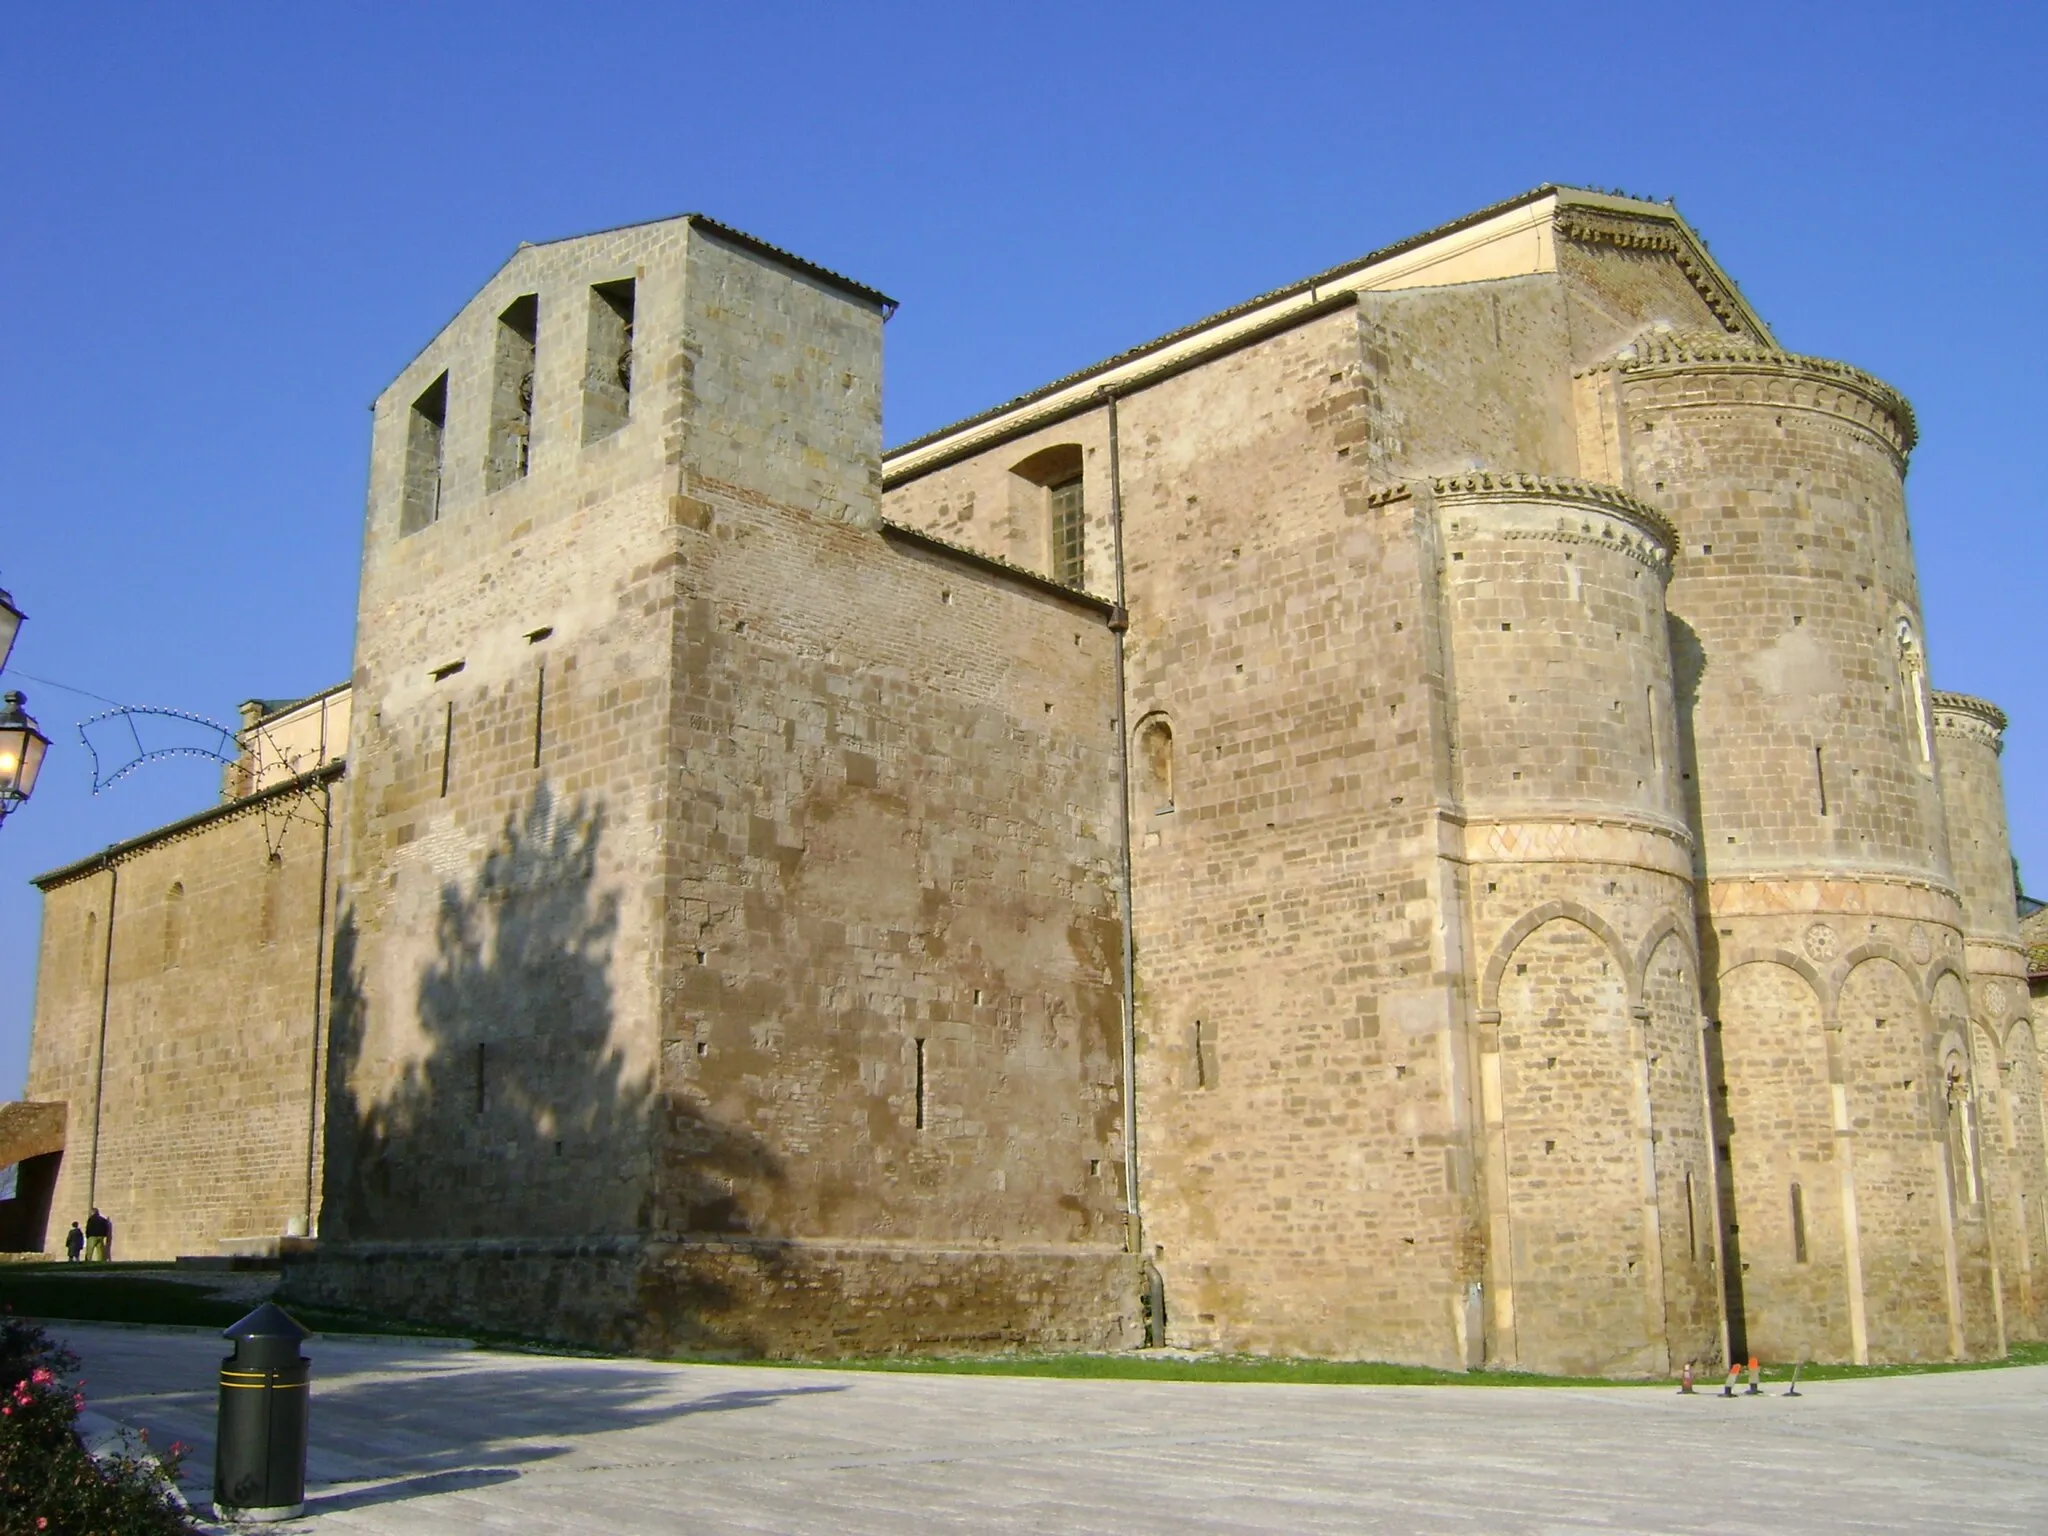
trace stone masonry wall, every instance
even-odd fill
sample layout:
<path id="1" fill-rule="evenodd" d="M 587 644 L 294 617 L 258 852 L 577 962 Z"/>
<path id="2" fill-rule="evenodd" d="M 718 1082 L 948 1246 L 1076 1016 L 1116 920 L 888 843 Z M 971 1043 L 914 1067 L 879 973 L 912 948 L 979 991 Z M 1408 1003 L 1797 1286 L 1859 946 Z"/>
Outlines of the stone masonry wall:
<path id="1" fill-rule="evenodd" d="M 1485 1136 L 1492 1344 L 1502 1363 L 1565 1373 L 1652 1374 L 1720 1354 L 1691 881 L 1691 839 L 1682 817 L 1663 596 L 1671 535 L 1654 513 L 1611 489 L 1523 476 L 1473 475 L 1436 480 L 1430 496 L 1442 531 L 1439 566 L 1451 678 L 1455 781 L 1464 812 Z"/>
<path id="2" fill-rule="evenodd" d="M 1999 756 L 2006 717 L 1995 706 L 1963 695 L 1936 692 L 1932 703 L 1942 794 L 1956 876 L 1964 907 L 1966 967 L 1971 981 L 1972 1107 L 1988 1183 L 1986 1215 L 2000 1279 L 2005 1330 L 2012 1339 L 2048 1337 L 2048 1276 L 2040 1273 L 2048 1254 L 2040 1218 L 2048 1209 L 2048 1169 L 2039 1147 L 2040 1086 L 2028 1006 L 2027 962 L 2020 938 Z"/>
<path id="3" fill-rule="evenodd" d="M 577 1290 L 572 1259 L 504 1269 L 519 1298 L 486 1309 L 529 1333 L 753 1353 L 827 1351 L 911 1340 L 1129 1338 L 1137 1289 L 1125 1252 L 1110 643 L 1103 606 L 1021 585 L 956 554 L 878 531 L 880 307 L 706 230 L 677 223 L 522 252 L 385 397 L 370 514 L 356 716 L 366 771 L 349 844 L 328 1255 L 293 1277 L 294 1292 L 441 1314 L 470 1292 L 447 1275 L 479 1241 L 547 1253 L 634 1248 L 637 1321 Z M 448 369 L 448 441 L 476 406 L 494 316 L 524 290 L 539 296 L 530 474 L 495 493 L 452 484 L 435 523 L 403 534 L 403 418 L 424 379 Z M 631 409 L 603 438 L 550 425 L 577 404 L 577 332 L 552 333 L 550 319 L 626 273 L 636 282 Z"/>
<path id="4" fill-rule="evenodd" d="M 319 1175 L 314 1108 L 319 1023 L 325 1004 L 320 903 L 326 785 L 237 804 L 194 829 L 115 854 L 108 867 L 83 868 L 46 884 L 43 943 L 27 1095 L 69 1104 L 67 1135 L 46 1241 L 56 1253 L 69 1226 L 96 1205 L 114 1222 L 114 1258 L 151 1260 L 212 1253 L 226 1239 L 271 1239 L 307 1227 Z M 112 919 L 111 979 L 106 938 Z M 101 1062 L 103 981 L 106 1027 Z"/>
<path id="5" fill-rule="evenodd" d="M 1710 908 L 1703 935 L 1710 977 L 1768 964 L 1800 972 L 1828 1033 L 1825 1077 L 1803 1039 L 1808 1010 L 1791 981 L 1732 987 L 1732 1000 L 1770 999 L 1753 1015 L 1711 992 L 1725 1070 L 1732 1244 L 1738 1349 L 1749 1313 L 1798 1330 L 1817 1318 L 1812 1264 L 1828 1264 L 1846 1288 L 1847 1358 L 1932 1358 L 1967 1349 L 1990 1314 L 1988 1235 L 1951 1201 L 1932 998 L 1940 975 L 1963 961 L 1926 693 L 1926 666 L 1901 481 L 1911 414 L 1884 386 L 1837 365 L 1792 359 L 1745 342 L 1651 336 L 1622 357 L 1619 396 L 1632 489 L 1670 514 L 1681 534 L 1669 597 L 1682 743 Z M 1803 1102 L 1794 1120 L 1828 1114 L 1833 1135 L 1812 1156 L 1832 1165 L 1832 1220 L 1818 1228 L 1806 1162 L 1795 1180 L 1779 1133 L 1793 1098 Z M 1808 1243 L 1778 1239 L 1799 1182 Z M 1809 1335 L 1766 1334 L 1751 1346 L 1799 1350 Z"/>
<path id="6" fill-rule="evenodd" d="M 1169 731 L 1171 806 L 1154 791 L 1133 806 L 1139 1023 L 1139 1144 L 1148 1249 L 1165 1280 L 1168 1340 L 1185 1346 L 1464 1363 L 1464 1277 L 1474 1260 L 1466 1089 L 1439 947 L 1440 873 L 1432 824 L 1442 744 L 1424 675 L 1425 549 L 1410 508 L 1372 508 L 1364 494 L 1367 388 L 1357 317 L 1342 311 L 1133 396 L 1119 405 L 1129 586 L 1129 716 L 1135 731 Z"/>
<path id="7" fill-rule="evenodd" d="M 662 484 L 687 364 L 681 338 L 687 225 L 671 222 L 578 241 L 522 249 L 380 398 L 375 415 L 350 750 L 356 772 L 344 845 L 324 1242 L 630 1235 L 644 1222 L 651 1175 L 662 837 L 669 782 L 665 752 L 669 498 Z M 539 300 L 529 474 L 486 491 L 496 316 L 527 293 Z M 593 283 L 634 280 L 636 330 L 629 409 L 623 426 L 586 443 L 584 414 Z M 448 379 L 443 487 L 436 521 L 404 533 L 411 403 L 444 370 Z"/>
<path id="8" fill-rule="evenodd" d="M 2048 1167 L 2040 1057 L 2010 903 L 1993 710 L 1930 691 L 1902 486 L 1912 415 L 1888 387 L 1835 363 L 1784 356 L 1667 209 L 1554 192 L 1537 239 L 1428 266 L 1407 247 L 1120 359 L 1099 377 L 909 449 L 884 494 L 881 296 L 695 215 L 518 250 L 377 401 L 345 791 L 335 782 L 328 944 L 312 838 L 243 804 L 50 876 L 30 1094 L 68 1109 L 52 1243 L 92 1196 L 115 1217 L 118 1256 L 171 1256 L 304 1221 L 313 1158 L 321 1249 L 289 1264 L 288 1295 L 436 1322 L 651 1353 L 824 1355 L 915 1348 L 1120 1348 L 1141 1338 L 1140 1293 L 1163 1284 L 1165 1340 L 1185 1347 L 1643 1375 L 1752 1350 L 1772 1361 L 1979 1358 L 2048 1331 Z M 1053 488 L 1079 474 L 1083 570 L 1056 553 Z M 109 899 L 115 937 L 102 1071 L 99 1001 Z M 321 955 L 333 956 L 325 1059 L 316 1023 Z"/>

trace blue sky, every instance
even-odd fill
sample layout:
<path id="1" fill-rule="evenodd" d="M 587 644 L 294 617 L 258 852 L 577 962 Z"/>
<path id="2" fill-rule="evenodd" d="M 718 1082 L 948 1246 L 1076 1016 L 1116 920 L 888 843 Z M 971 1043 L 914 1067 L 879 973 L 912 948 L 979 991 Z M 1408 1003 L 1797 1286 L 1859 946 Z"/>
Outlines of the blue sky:
<path id="1" fill-rule="evenodd" d="M 96 796 L 72 724 L 103 705 L 79 691 L 229 720 L 244 697 L 303 695 L 347 675 L 371 397 L 520 242 L 699 209 L 894 294 L 904 305 L 887 330 L 887 438 L 903 440 L 1263 290 L 1549 180 L 1673 197 L 1787 345 L 1871 368 L 1913 398 L 1923 431 L 1909 481 L 1935 682 L 1996 699 L 2015 715 L 2005 762 L 2018 854 L 2048 888 L 2048 671 L 2030 657 L 2047 493 L 2033 464 L 2044 396 L 2044 7 L 2015 5 L 1109 5 L 965 6 L 207 5 L 174 6 L 13 6 L 0 36 L 0 581 L 31 616 L 7 676 L 58 742 L 35 801 L 0 829 L 0 1100 L 17 1094 L 25 1067 L 40 902 L 26 877 L 208 804 L 218 780 L 201 762 L 152 768 Z"/>

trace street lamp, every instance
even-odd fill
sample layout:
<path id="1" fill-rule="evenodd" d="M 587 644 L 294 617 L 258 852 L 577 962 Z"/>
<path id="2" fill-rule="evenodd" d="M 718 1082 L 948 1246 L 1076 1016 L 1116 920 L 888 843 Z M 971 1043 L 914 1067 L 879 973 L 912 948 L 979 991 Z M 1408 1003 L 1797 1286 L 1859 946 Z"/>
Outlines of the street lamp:
<path id="1" fill-rule="evenodd" d="M 32 794 L 49 742 L 23 708 L 26 695 L 10 690 L 4 696 L 0 710 L 0 823 Z"/>
<path id="2" fill-rule="evenodd" d="M 14 605 L 9 593 L 0 588 L 0 671 L 4 669 L 24 616 Z"/>

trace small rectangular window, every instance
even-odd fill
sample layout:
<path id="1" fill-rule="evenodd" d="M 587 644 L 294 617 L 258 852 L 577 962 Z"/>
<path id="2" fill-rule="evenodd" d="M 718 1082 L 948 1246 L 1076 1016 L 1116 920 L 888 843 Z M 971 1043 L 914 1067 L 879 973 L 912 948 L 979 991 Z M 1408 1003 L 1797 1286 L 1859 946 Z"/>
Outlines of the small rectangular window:
<path id="1" fill-rule="evenodd" d="M 440 514 L 444 461 L 444 440 L 447 409 L 448 375 L 444 372 L 415 400 L 407 414 L 404 480 L 400 535 L 411 534 L 438 520 Z"/>
<path id="2" fill-rule="evenodd" d="M 1085 546 L 1086 526 L 1082 478 L 1077 476 L 1048 488 L 1053 576 L 1061 585 L 1081 589 L 1085 584 Z"/>
<path id="3" fill-rule="evenodd" d="M 630 415 L 633 368 L 635 309 L 635 281 L 628 279 L 594 285 L 590 288 L 588 338 L 584 386 L 583 444 L 590 445 L 625 426 Z"/>
<path id="4" fill-rule="evenodd" d="M 537 295 L 529 294 L 517 298 L 499 316 L 494 349 L 489 451 L 486 469 L 486 490 L 496 492 L 524 478 L 529 470 L 534 401 L 538 307 Z"/>

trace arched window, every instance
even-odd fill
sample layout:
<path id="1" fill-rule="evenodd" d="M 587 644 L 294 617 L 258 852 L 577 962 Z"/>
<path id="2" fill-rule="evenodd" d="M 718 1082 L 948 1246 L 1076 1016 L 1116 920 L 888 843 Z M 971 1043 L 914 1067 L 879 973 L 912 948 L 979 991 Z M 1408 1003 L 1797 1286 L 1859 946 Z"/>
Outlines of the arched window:
<path id="1" fill-rule="evenodd" d="M 1143 721 L 1138 728 L 1134 768 L 1134 807 L 1140 816 L 1170 814 L 1175 809 L 1173 732 L 1165 716 L 1155 715 Z"/>
<path id="2" fill-rule="evenodd" d="M 181 882 L 174 882 L 169 888 L 165 897 L 163 936 L 163 966 L 167 969 L 176 967 L 182 963 L 185 940 L 184 888 Z"/>
<path id="3" fill-rule="evenodd" d="M 1052 579 L 1068 587 L 1085 588 L 1087 519 L 1083 488 L 1084 451 L 1079 444 L 1068 443 L 1040 449 L 1011 468 L 1013 505 L 1026 513 L 1025 523 L 1035 521 L 1045 529 L 1045 569 Z"/>

